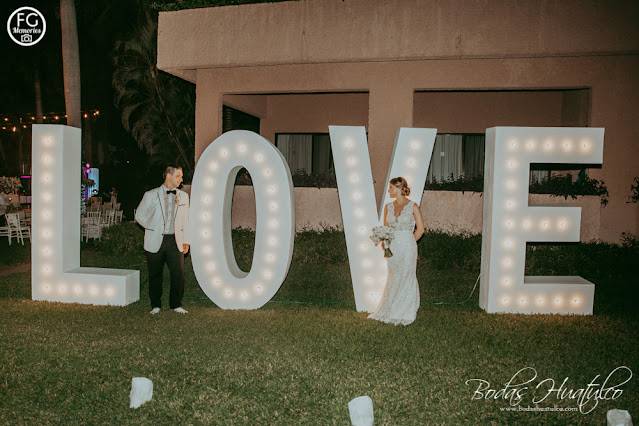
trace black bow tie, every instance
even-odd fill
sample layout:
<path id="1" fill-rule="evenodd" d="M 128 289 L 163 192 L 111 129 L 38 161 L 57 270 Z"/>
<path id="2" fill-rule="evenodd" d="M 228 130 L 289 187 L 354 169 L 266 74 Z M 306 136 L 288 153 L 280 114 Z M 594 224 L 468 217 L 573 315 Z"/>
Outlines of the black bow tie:
<path id="1" fill-rule="evenodd" d="M 174 194 L 174 195 L 176 194 L 176 190 L 167 190 L 166 193 L 169 194 Z"/>

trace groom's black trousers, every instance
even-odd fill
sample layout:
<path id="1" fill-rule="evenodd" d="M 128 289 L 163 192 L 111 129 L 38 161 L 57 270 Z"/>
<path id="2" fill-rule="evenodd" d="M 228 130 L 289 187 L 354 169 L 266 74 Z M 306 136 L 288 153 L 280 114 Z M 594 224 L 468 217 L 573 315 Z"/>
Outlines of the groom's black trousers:
<path id="1" fill-rule="evenodd" d="M 184 290 L 184 253 L 180 252 L 177 247 L 175 236 L 171 235 L 164 235 L 160 250 L 156 253 L 146 252 L 149 280 L 149 295 L 152 308 L 161 307 L 162 287 L 164 264 L 168 264 L 171 278 L 169 301 L 169 305 L 170 309 L 181 307 Z"/>

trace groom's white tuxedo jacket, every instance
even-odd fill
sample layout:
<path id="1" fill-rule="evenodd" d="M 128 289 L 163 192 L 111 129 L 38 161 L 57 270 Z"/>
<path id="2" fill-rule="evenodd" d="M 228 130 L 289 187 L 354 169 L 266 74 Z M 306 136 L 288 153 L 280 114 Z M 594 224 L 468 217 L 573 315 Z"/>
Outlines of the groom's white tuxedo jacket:
<path id="1" fill-rule="evenodd" d="M 165 226 L 165 217 L 162 190 L 165 188 L 162 186 L 146 192 L 135 213 L 135 219 L 141 226 L 145 228 L 144 249 L 149 252 L 154 253 L 158 252 L 162 244 Z M 175 210 L 174 231 L 176 244 L 181 253 L 183 250 L 183 244 L 189 244 L 189 197 L 186 192 L 176 189 L 176 197 L 177 207 Z"/>

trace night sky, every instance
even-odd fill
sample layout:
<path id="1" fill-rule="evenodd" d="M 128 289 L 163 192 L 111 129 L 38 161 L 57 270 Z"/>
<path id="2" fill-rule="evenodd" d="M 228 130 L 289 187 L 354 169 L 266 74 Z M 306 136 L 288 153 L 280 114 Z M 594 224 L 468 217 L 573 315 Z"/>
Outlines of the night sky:
<path id="1" fill-rule="evenodd" d="M 123 130 L 119 112 L 114 106 L 111 80 L 113 71 L 112 56 L 116 41 L 128 38 L 138 22 L 139 8 L 137 0 L 85 0 L 76 3 L 82 86 L 81 110 L 99 110 L 100 114 L 91 124 L 91 130 L 94 138 L 102 138 L 108 148 L 105 161 L 101 166 L 101 186 L 108 192 L 111 186 L 116 186 L 125 197 L 131 198 L 131 203 L 142 194 L 143 190 L 159 184 L 160 179 L 145 178 L 149 173 L 145 155 L 138 150 L 137 143 Z M 34 0 L 30 1 L 2 0 L 0 7 L 3 29 L 0 39 L 2 55 L 2 90 L 0 98 L 0 116 L 25 116 L 36 112 L 33 73 L 34 69 L 40 70 L 43 113 L 65 113 L 59 1 Z M 47 24 L 45 36 L 38 44 L 28 47 L 18 45 L 9 38 L 6 28 L 8 18 L 16 9 L 23 6 L 30 6 L 39 10 L 45 17 Z M 0 151 L 0 175 L 15 175 L 17 171 L 18 145 L 22 144 L 22 156 L 28 156 L 30 149 L 30 129 L 20 129 L 15 134 L 9 130 L 0 131 L 0 140 L 4 153 L 4 162 Z M 128 185 L 135 178 L 141 187 L 128 191 L 118 187 Z"/>

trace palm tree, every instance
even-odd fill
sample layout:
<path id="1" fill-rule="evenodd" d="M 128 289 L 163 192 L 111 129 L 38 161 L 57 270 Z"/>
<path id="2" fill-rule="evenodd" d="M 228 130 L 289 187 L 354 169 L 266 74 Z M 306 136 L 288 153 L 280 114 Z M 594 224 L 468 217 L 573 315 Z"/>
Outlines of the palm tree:
<path id="1" fill-rule="evenodd" d="M 115 69 L 112 82 L 115 93 L 115 104 L 120 109 L 123 126 L 137 142 L 139 147 L 149 153 L 152 162 L 161 163 L 172 162 L 182 165 L 186 176 L 193 172 L 194 154 L 194 139 L 195 87 L 190 83 L 159 70 L 156 65 L 157 59 L 157 22 L 149 13 L 145 13 L 145 20 L 129 40 L 117 42 L 114 55 Z"/>
<path id="2" fill-rule="evenodd" d="M 82 128 L 81 113 L 81 87 L 78 36 L 77 29 L 76 16 L 74 0 L 60 0 L 60 14 L 62 33 L 62 43 L 63 65 L 65 100 L 67 115 L 67 125 Z"/>

